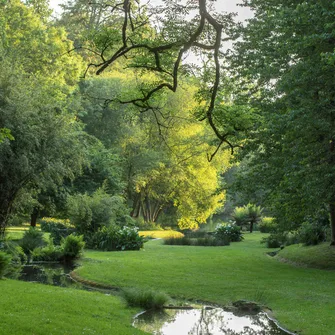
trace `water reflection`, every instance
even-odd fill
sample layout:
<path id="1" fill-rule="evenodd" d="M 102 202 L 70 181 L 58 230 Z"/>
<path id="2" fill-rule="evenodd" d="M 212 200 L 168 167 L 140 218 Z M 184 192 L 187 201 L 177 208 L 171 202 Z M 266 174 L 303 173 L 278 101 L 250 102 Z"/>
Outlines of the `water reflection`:
<path id="1" fill-rule="evenodd" d="M 146 312 L 141 314 L 135 319 L 134 326 L 147 332 L 157 335 L 238 335 L 283 335 L 292 334 L 278 327 L 275 322 L 269 319 L 264 312 L 259 313 L 255 315 L 237 315 L 231 312 L 226 311 L 221 308 L 204 309 L 182 310 L 167 310 L 159 312 Z"/>
<path id="2" fill-rule="evenodd" d="M 31 282 L 37 282 L 50 285 L 66 287 L 70 286 L 74 286 L 79 288 L 82 286 L 75 282 L 70 278 L 69 273 L 75 268 L 74 265 L 61 264 L 55 263 L 57 264 L 50 264 L 36 265 L 24 266 L 18 279 L 21 280 Z"/>

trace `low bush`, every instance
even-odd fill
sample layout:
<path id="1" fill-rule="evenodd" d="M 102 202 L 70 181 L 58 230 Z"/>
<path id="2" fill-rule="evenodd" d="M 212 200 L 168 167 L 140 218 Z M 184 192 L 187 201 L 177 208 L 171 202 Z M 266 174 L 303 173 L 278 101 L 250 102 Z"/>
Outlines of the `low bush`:
<path id="1" fill-rule="evenodd" d="M 269 237 L 264 237 L 261 241 L 261 243 L 265 244 L 267 248 L 278 248 L 284 245 L 285 245 L 286 240 L 286 236 L 284 234 L 280 233 L 275 233 L 268 236 Z"/>
<path id="2" fill-rule="evenodd" d="M 233 242 L 239 242 L 243 240 L 243 237 L 241 229 L 239 226 L 232 224 L 222 224 L 218 225 L 214 233 L 214 237 L 218 240 Z"/>
<path id="3" fill-rule="evenodd" d="M 191 237 L 172 238 L 164 239 L 164 244 L 167 245 L 178 245 L 199 246 L 225 246 L 230 244 L 228 239 L 218 239 L 214 237 L 206 236 L 208 237 L 190 238 Z"/>
<path id="4" fill-rule="evenodd" d="M 14 263 L 25 264 L 27 261 L 27 256 L 24 252 L 22 248 L 15 242 L 11 240 L 5 240 L 1 242 L 1 246 L 0 247 L 1 251 L 6 252 L 6 253 L 11 255 L 13 264 Z"/>
<path id="5" fill-rule="evenodd" d="M 275 222 L 274 218 L 270 217 L 263 217 L 258 225 L 258 228 L 261 233 L 274 233 L 277 227 L 276 223 Z"/>
<path id="6" fill-rule="evenodd" d="M 114 225 L 109 225 L 111 226 L 101 228 L 90 236 L 87 241 L 88 248 L 97 249 L 107 251 L 112 251 L 135 250 L 140 250 L 143 246 L 145 240 L 144 237 L 140 236 L 136 227 L 121 227 Z"/>
<path id="7" fill-rule="evenodd" d="M 43 217 L 40 221 L 40 226 L 42 231 L 51 233 L 54 229 L 65 229 L 74 228 L 73 224 L 72 226 L 69 219 L 62 219 L 47 217 Z"/>
<path id="8" fill-rule="evenodd" d="M 69 261 L 79 258 L 83 251 L 85 244 L 84 240 L 83 239 L 83 235 L 78 236 L 71 234 L 62 240 L 61 245 L 62 250 L 63 252 L 63 256 L 64 260 Z"/>
<path id="9" fill-rule="evenodd" d="M 20 246 L 21 246 L 25 254 L 29 256 L 30 254 L 35 248 L 40 247 L 45 245 L 46 243 L 43 237 L 43 233 L 35 228 L 34 227 L 30 227 L 30 229 L 25 231 L 23 237 L 20 242 Z"/>
<path id="10" fill-rule="evenodd" d="M 327 236 L 329 235 L 329 229 L 330 231 L 329 225 L 323 225 L 318 222 L 311 220 L 306 220 L 298 230 L 299 242 L 302 243 L 307 246 L 310 245 L 316 245 L 327 240 Z"/>
<path id="11" fill-rule="evenodd" d="M 122 297 L 127 301 L 128 306 L 135 307 L 140 307 L 146 309 L 146 310 L 163 309 L 164 305 L 170 300 L 169 296 L 164 293 L 151 290 L 124 289 L 122 292 Z"/>
<path id="12" fill-rule="evenodd" d="M 36 262 L 41 262 L 43 261 L 48 262 L 59 261 L 63 259 L 63 248 L 59 246 L 55 246 L 51 237 L 48 244 L 46 247 L 42 247 L 36 248 L 32 251 L 31 256 L 33 261 Z"/>
<path id="13" fill-rule="evenodd" d="M 11 264 L 11 256 L 4 252 L 0 252 L 0 279 L 2 278 L 9 272 Z"/>
<path id="14" fill-rule="evenodd" d="M 70 222 L 70 220 L 66 219 L 49 218 L 43 217 L 40 222 L 41 226 L 41 229 L 45 232 L 49 232 L 52 238 L 55 245 L 60 245 L 62 239 L 65 238 L 71 234 L 75 232 L 75 228 Z"/>

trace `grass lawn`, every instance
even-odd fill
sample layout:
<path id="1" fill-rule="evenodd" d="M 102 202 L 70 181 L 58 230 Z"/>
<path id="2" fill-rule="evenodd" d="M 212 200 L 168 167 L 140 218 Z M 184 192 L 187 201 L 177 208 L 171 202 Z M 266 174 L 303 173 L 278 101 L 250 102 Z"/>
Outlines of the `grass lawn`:
<path id="1" fill-rule="evenodd" d="M 261 233 L 246 234 L 244 242 L 234 243 L 227 247 L 205 247 L 173 246 L 163 245 L 161 240 L 151 241 L 145 244 L 145 249 L 139 252 L 107 252 L 87 251 L 81 267 L 77 269 L 77 274 L 84 278 L 98 282 L 111 285 L 159 290 L 177 298 L 207 301 L 224 305 L 239 299 L 254 300 L 267 306 L 273 310 L 274 317 L 285 327 L 292 331 L 296 331 L 304 335 L 335 335 L 334 313 L 335 307 L 335 272 L 316 269 L 297 267 L 277 260 L 266 255 L 267 249 L 260 243 Z"/>
<path id="2" fill-rule="evenodd" d="M 0 307 L 0 334 L 5 335 L 85 335 L 102 335 L 106 334 L 121 335 L 141 335 L 145 333 L 132 327 L 132 317 L 139 311 L 136 309 L 126 308 L 124 303 L 119 298 L 112 296 L 107 296 L 101 293 L 49 286 L 41 284 L 21 282 L 7 279 L 5 280 L 0 280 Z"/>
<path id="3" fill-rule="evenodd" d="M 330 246 L 328 242 L 313 246 L 304 246 L 300 244 L 293 245 L 286 247 L 280 251 L 278 257 L 285 260 L 305 266 L 322 269 L 335 270 L 335 248 Z"/>

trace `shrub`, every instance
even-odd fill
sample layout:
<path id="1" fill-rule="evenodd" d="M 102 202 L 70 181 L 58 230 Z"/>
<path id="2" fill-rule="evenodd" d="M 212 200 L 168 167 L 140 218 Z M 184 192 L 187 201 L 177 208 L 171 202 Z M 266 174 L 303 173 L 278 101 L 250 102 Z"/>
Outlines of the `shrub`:
<path id="1" fill-rule="evenodd" d="M 70 222 L 70 220 L 66 219 L 49 218 L 43 217 L 40 222 L 42 230 L 50 233 L 50 237 L 53 239 L 53 243 L 56 245 L 60 245 L 62 238 L 64 238 L 75 232 L 75 228 Z"/>
<path id="2" fill-rule="evenodd" d="M 329 228 L 328 224 L 327 226 L 323 225 L 318 222 L 311 219 L 310 219 L 305 222 L 302 225 L 298 230 L 299 242 L 304 244 L 305 245 L 316 245 L 327 240 L 327 237 Z"/>
<path id="3" fill-rule="evenodd" d="M 69 197 L 67 205 L 69 218 L 74 225 L 78 233 L 82 234 L 92 233 L 97 231 L 101 228 L 113 224 L 117 224 L 124 225 L 126 222 L 133 221 L 130 217 L 128 208 L 126 206 L 123 198 L 119 196 L 111 196 L 102 189 L 99 189 L 91 195 L 85 194 L 79 194 Z"/>
<path id="4" fill-rule="evenodd" d="M 9 272 L 11 263 L 11 256 L 4 252 L 0 252 L 0 279 L 2 278 Z"/>
<path id="5" fill-rule="evenodd" d="M 63 251 L 63 256 L 66 261 L 70 261 L 80 257 L 82 253 L 85 243 L 83 240 L 83 236 L 82 235 L 78 236 L 72 234 L 63 239 L 61 243 L 61 247 Z"/>
<path id="6" fill-rule="evenodd" d="M 21 238 L 20 244 L 25 254 L 30 255 L 30 254 L 35 248 L 40 247 L 46 244 L 43 238 L 43 233 L 35 228 L 34 227 L 30 227 L 30 229 L 25 231 L 25 232 L 22 239 Z"/>
<path id="7" fill-rule="evenodd" d="M 269 248 L 278 248 L 284 245 L 285 245 L 286 239 L 285 235 L 281 233 L 274 233 L 266 237 L 264 237 L 260 242 L 266 244 L 266 247 Z"/>
<path id="8" fill-rule="evenodd" d="M 32 251 L 31 256 L 34 262 L 44 261 L 48 262 L 55 261 L 60 261 L 63 257 L 63 248 L 59 246 L 55 246 L 51 237 L 48 244 L 46 247 L 42 247 L 36 248 Z"/>
<path id="9" fill-rule="evenodd" d="M 217 239 L 214 237 L 208 236 L 206 237 L 191 238 L 189 237 L 181 237 L 164 239 L 164 244 L 167 245 L 179 245 L 198 246 L 224 246 L 229 245 L 229 240 L 227 239 Z"/>
<path id="10" fill-rule="evenodd" d="M 238 242 L 243 240 L 243 236 L 242 233 L 241 228 L 236 225 L 230 224 L 222 224 L 218 225 L 214 233 L 214 237 L 218 240 L 227 240 L 231 242 Z"/>
<path id="11" fill-rule="evenodd" d="M 11 240 L 4 240 L 6 241 L 2 241 L 0 250 L 6 253 L 11 255 L 12 259 L 12 263 L 14 263 L 25 264 L 27 261 L 27 256 L 24 252 L 22 248 L 15 242 Z"/>
<path id="12" fill-rule="evenodd" d="M 40 226 L 42 231 L 51 233 L 54 229 L 66 229 L 73 228 L 75 227 L 71 224 L 69 219 L 62 219 L 47 217 L 43 217 L 40 221 Z"/>
<path id="13" fill-rule="evenodd" d="M 138 231 L 136 227 L 125 227 L 121 228 L 115 225 L 109 225 L 111 226 L 101 228 L 96 232 L 91 235 L 88 239 L 87 244 L 89 248 L 102 250 L 109 251 L 137 250 L 143 247 L 144 241 L 144 237 L 138 235 Z"/>
<path id="14" fill-rule="evenodd" d="M 270 217 L 263 217 L 258 225 L 258 228 L 261 233 L 274 233 L 277 227 L 276 223 L 275 222 L 274 218 Z"/>
<path id="15" fill-rule="evenodd" d="M 169 296 L 164 293 L 151 290 L 124 289 L 122 292 L 123 297 L 126 301 L 129 306 L 134 307 L 140 307 L 149 310 L 158 309 L 162 309 L 166 303 L 170 300 Z"/>

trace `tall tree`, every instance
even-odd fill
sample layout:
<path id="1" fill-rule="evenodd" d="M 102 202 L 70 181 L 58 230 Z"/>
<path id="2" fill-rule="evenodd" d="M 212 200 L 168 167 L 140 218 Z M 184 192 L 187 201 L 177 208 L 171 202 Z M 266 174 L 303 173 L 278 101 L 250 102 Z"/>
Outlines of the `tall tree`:
<path id="1" fill-rule="evenodd" d="M 326 205 L 329 209 L 332 231 L 332 244 L 335 245 L 335 193 L 334 189 L 335 171 L 334 167 L 335 159 L 334 139 L 335 111 L 334 22 L 335 7 L 331 1 L 318 1 L 283 0 L 275 1 L 251 0 L 243 2 L 254 10 L 254 18 L 250 20 L 245 28 L 241 29 L 242 39 L 236 43 L 235 52 L 232 56 L 232 63 L 241 81 L 248 82 L 245 91 L 249 93 L 247 98 L 259 111 L 263 121 L 254 133 L 254 138 L 249 143 L 245 152 L 252 152 L 249 157 L 249 175 L 253 174 L 255 184 L 259 187 L 263 186 L 267 191 L 268 199 L 274 208 L 280 221 L 294 227 L 303 221 L 305 216 L 312 216 Z"/>
<path id="2" fill-rule="evenodd" d="M 4 1 L 0 5 L 0 28 L 1 32 L 0 51 L 1 62 L 0 67 L 0 124 L 1 128 L 9 129 L 12 138 L 3 139 L 0 145 L 0 234 L 3 234 L 14 203 L 22 190 L 32 188 L 41 188 L 61 182 L 65 176 L 71 178 L 80 170 L 84 155 L 81 149 L 83 137 L 81 126 L 76 120 L 75 115 L 70 113 L 68 109 L 70 94 L 78 79 L 81 61 L 77 56 L 66 54 L 72 43 L 66 40 L 64 31 L 46 25 L 41 18 L 19 1 Z"/>

